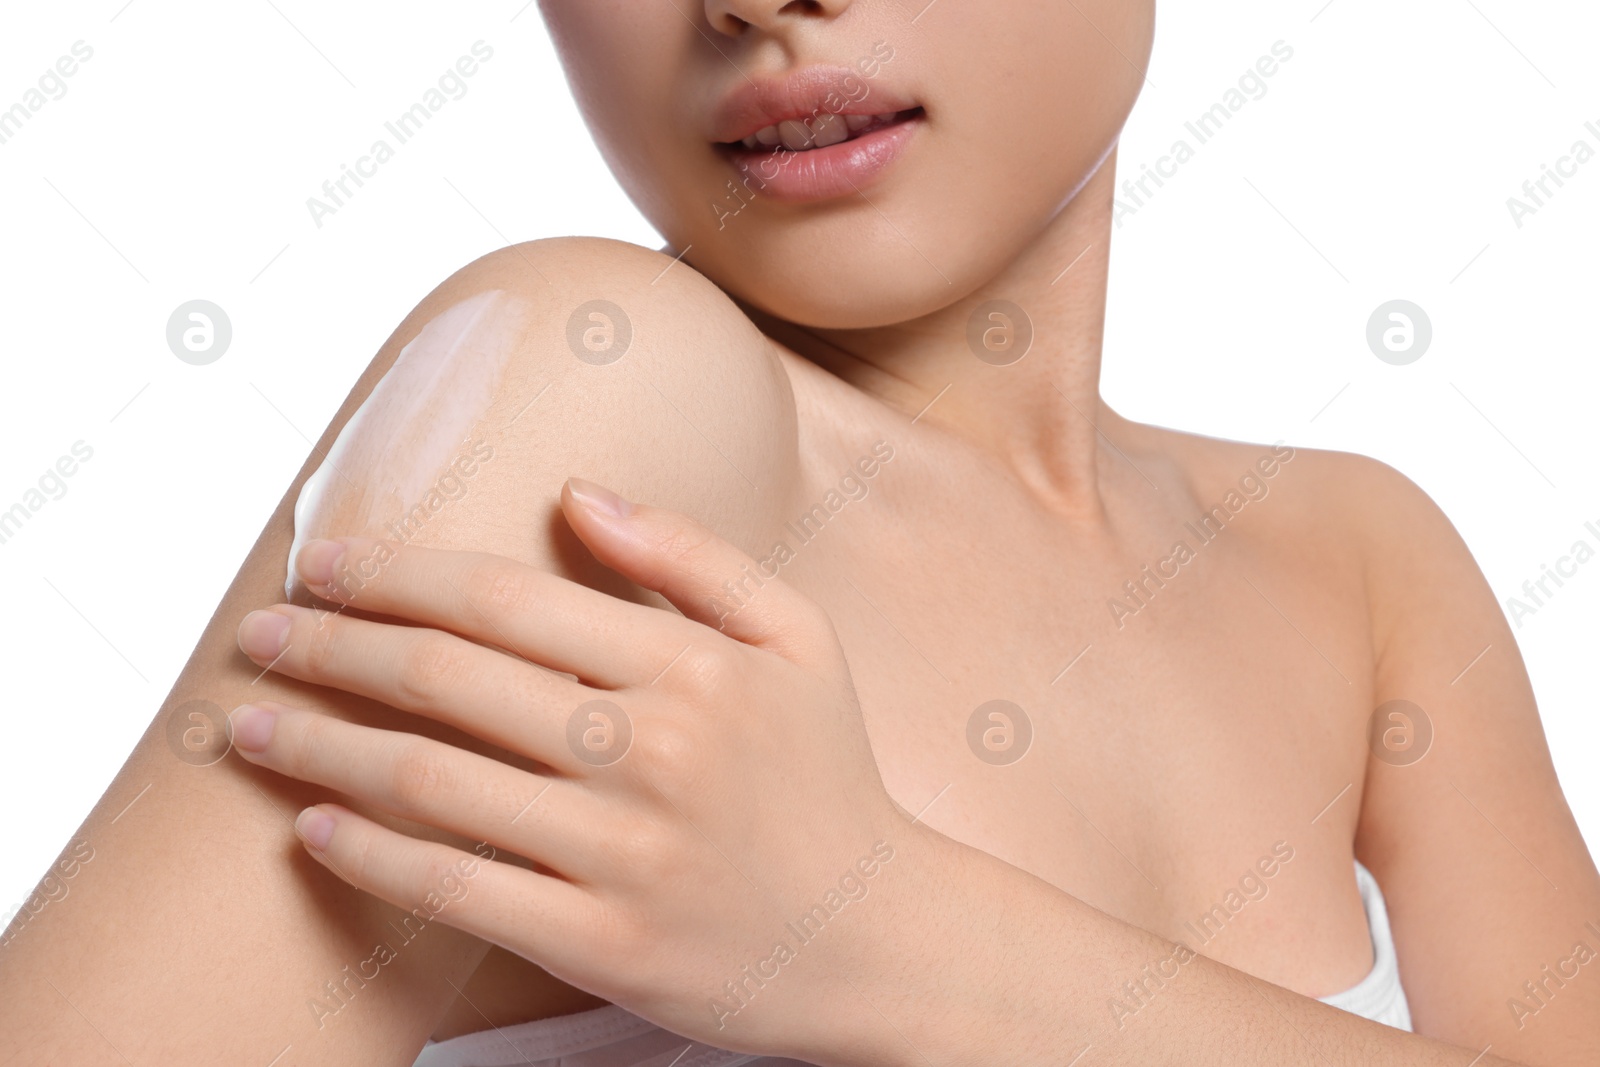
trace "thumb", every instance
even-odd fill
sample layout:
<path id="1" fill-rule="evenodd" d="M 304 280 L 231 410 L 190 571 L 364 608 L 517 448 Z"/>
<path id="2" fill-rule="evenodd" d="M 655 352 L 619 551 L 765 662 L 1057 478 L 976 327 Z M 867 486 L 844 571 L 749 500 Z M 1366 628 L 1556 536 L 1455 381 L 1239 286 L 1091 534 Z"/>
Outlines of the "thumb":
<path id="1" fill-rule="evenodd" d="M 676 511 L 630 502 L 605 488 L 580 478 L 569 478 L 562 491 L 562 506 L 571 528 L 601 563 L 639 585 L 662 595 L 688 618 L 718 630 L 735 640 L 772 651 L 796 662 L 816 665 L 834 660 L 837 643 L 830 619 L 819 606 L 701 523 Z"/>

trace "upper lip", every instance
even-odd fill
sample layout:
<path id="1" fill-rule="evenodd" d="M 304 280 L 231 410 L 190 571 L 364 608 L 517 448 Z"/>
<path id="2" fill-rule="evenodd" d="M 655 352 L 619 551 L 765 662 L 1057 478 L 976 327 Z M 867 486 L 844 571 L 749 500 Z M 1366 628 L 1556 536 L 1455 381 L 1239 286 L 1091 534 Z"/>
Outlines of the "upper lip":
<path id="1" fill-rule="evenodd" d="M 721 144 L 739 141 L 769 126 L 788 120 L 805 120 L 824 113 L 881 115 L 907 110 L 919 106 L 890 87 L 847 67 L 811 66 L 779 79 L 748 79 L 737 86 L 722 99 L 714 111 L 710 139 Z"/>

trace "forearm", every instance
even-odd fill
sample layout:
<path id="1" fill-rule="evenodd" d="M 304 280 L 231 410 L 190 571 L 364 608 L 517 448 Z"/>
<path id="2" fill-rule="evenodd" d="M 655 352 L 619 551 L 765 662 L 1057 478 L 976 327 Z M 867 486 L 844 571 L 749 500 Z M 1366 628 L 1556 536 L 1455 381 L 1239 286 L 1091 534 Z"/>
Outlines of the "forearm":
<path id="1" fill-rule="evenodd" d="M 1010 865 L 929 831 L 907 839 L 901 886 L 884 900 L 878 918 L 894 941 L 877 956 L 870 974 L 851 978 L 872 1010 L 862 1012 L 862 1025 L 877 1032 L 873 1064 L 1065 1065 L 1087 1052 L 1082 1063 L 1219 1065 L 1313 1063 L 1329 1067 L 1379 1064 L 1493 1067 L 1513 1062 L 1426 1038 L 1368 1020 L 1245 974 L 1099 911 Z M 1112 1010 L 1130 981 L 1144 984 L 1137 1013 Z"/>

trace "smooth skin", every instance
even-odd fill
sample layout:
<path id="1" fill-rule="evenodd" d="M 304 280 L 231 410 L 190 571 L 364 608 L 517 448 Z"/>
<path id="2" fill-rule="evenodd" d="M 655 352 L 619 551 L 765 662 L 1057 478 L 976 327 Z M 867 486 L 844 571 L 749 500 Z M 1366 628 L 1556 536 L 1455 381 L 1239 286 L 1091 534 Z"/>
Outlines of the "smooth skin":
<path id="1" fill-rule="evenodd" d="M 1105 605 L 1271 450 L 1132 424 L 1098 399 L 1115 139 L 1140 85 L 1153 14 L 1144 3 L 934 5 L 877 3 L 646 5 L 619 19 L 610 4 L 542 4 L 598 143 L 680 258 L 596 240 L 537 241 L 488 256 L 446 281 L 395 333 L 341 409 L 320 450 L 422 323 L 488 287 L 515 289 L 535 304 L 524 361 L 495 399 L 496 460 L 418 545 L 492 553 L 659 610 L 667 602 L 599 566 L 569 526 L 560 486 L 574 475 L 699 521 L 738 550 L 759 558 L 880 439 L 896 457 L 783 571 L 783 580 L 825 612 L 845 654 L 884 791 L 918 821 L 864 900 L 883 919 L 822 946 L 882 1014 L 761 1019 L 755 1007 L 730 1022 L 830 1062 L 919 1062 L 897 1030 L 933 1062 L 975 1062 L 1080 1062 L 1467 1062 L 1590 1063 L 1600 1054 L 1600 986 L 1581 971 L 1519 1028 L 1505 1006 L 1600 918 L 1600 880 L 1557 786 L 1523 666 L 1496 603 L 1456 532 L 1420 491 L 1387 467 L 1354 456 L 1298 451 L 1224 533 L 1119 629 Z M 250 700 L 451 741 L 535 776 L 531 761 L 370 700 L 268 673 L 232 649 L 239 618 L 275 603 L 289 538 L 287 502 L 274 515 L 152 729 L 80 834 L 98 849 L 67 900 L 40 913 L 0 956 L 0 1051 L 10 1063 L 104 1063 L 109 1044 L 137 1063 L 268 1062 L 290 1043 L 295 1063 L 409 1063 L 423 1039 L 591 1007 L 601 995 L 671 999 L 685 990 L 632 990 L 600 960 L 559 972 L 594 985 L 578 992 L 509 952 L 450 932 L 451 909 L 326 1026 L 315 1028 L 304 1002 L 369 947 L 400 910 L 343 885 L 295 844 L 287 815 L 328 795 L 232 756 L 201 771 L 174 760 L 163 739 L 164 712 L 199 694 L 227 708 Z M 884 73 L 928 108 L 917 144 L 862 200 L 806 211 L 755 200 L 722 231 L 708 204 L 731 175 L 700 134 L 709 107 L 740 75 L 865 55 L 877 39 L 897 48 Z M 1427 1042 L 1312 1002 L 1359 980 L 1372 963 L 1351 855 L 1373 869 L 1388 900 L 1414 1023 Z M 1106 1003 L 1281 840 L 1295 856 L 1151 1004 L 1117 1029 Z M 594 297 L 622 304 L 635 325 L 635 348 L 608 369 L 574 361 L 563 335 L 571 309 Z M 1036 327 L 1035 350 L 1005 369 L 978 362 L 964 342 L 967 317 L 989 297 L 1023 305 Z M 1377 761 L 1366 740 L 1373 708 L 1396 697 L 1427 708 L 1437 732 L 1429 755 L 1407 768 Z M 976 760 L 965 739 L 972 710 L 999 697 L 1026 708 L 1036 730 L 1028 756 L 1008 768 Z M 344 794 L 348 807 L 474 855 L 475 836 L 424 830 Z M 756 791 L 745 814 L 792 838 L 809 812 L 763 807 Z M 714 763 L 707 782 L 747 782 L 754 769 Z M 839 877 L 833 862 L 794 891 L 805 897 Z M 828 1046 L 833 1025 L 849 1026 L 850 1049 Z M 696 913 L 717 914 L 725 901 L 695 896 Z"/>
<path id="2" fill-rule="evenodd" d="M 795 426 L 779 418 L 789 387 L 759 334 L 716 287 L 690 270 L 661 273 L 667 257 L 616 242 L 568 239 L 503 249 L 463 268 L 420 301 L 366 368 L 277 505 L 169 694 L 123 768 L 62 854 L 66 863 L 85 842 L 95 853 L 70 882 L 70 895 L 11 925 L 0 953 L 0 1063 L 30 1065 L 102 1064 L 109 1057 L 170 1064 L 260 1063 L 408 1065 L 442 1021 L 461 1030 L 485 1027 L 507 1009 L 495 999 L 515 996 L 515 1012 L 561 1014 L 601 1003 L 517 958 L 483 943 L 436 921 L 402 943 L 403 911 L 348 888 L 303 852 L 292 827 L 296 812 L 327 795 L 228 754 L 203 767 L 181 761 L 168 743 L 169 726 L 191 700 L 210 700 L 222 713 L 250 699 L 290 701 L 363 723 L 393 725 L 396 713 L 372 702 L 265 672 L 238 651 L 236 634 L 242 617 L 281 598 L 297 493 L 360 403 L 426 323 L 471 296 L 490 290 L 518 291 L 543 311 L 533 325 L 557 332 L 529 338 L 484 420 L 496 456 L 472 478 L 469 492 L 429 522 L 417 543 L 497 553 L 611 591 L 627 587 L 591 559 L 558 515 L 560 488 L 572 470 L 704 518 L 722 535 L 756 550 L 756 517 L 742 476 L 724 463 L 703 433 L 734 451 L 748 475 L 771 487 L 795 483 Z M 564 340 L 567 310 L 596 295 L 627 295 L 641 334 L 619 374 L 575 361 Z M 377 980 L 350 986 L 349 1003 L 330 1019 L 311 1008 L 369 958 L 380 941 L 402 946 Z M 417 717 L 407 728 L 472 746 L 475 740 Z M 414 827 L 471 852 L 481 842 Z"/>
<path id="3" fill-rule="evenodd" d="M 340 687 L 445 722 L 534 760 L 547 771 L 530 775 L 413 735 L 353 725 L 278 703 L 247 705 L 233 713 L 235 742 L 246 759 L 538 860 L 542 874 L 512 869 L 440 845 L 413 841 L 335 804 L 306 809 L 299 825 L 311 853 L 353 884 L 403 906 L 419 903 L 455 869 L 473 866 L 475 889 L 447 907 L 446 919 L 698 1042 L 827 1064 L 1048 1063 L 1098 1046 L 1109 1062 L 1178 1062 L 1174 1049 L 1199 1062 L 1287 1062 L 1315 1053 L 1326 1062 L 1461 1063 L 1465 1050 L 1369 1022 L 1198 957 L 1178 956 L 1188 974 L 1156 985 L 1168 1010 L 1145 1026 L 1110 1025 L 1098 1002 L 1107 973 L 1137 976 L 1145 963 L 1173 956 L 1173 946 L 921 824 L 891 800 L 878 775 L 843 651 L 825 612 L 779 579 L 768 583 L 736 613 L 721 610 L 724 576 L 752 572 L 757 562 L 683 515 L 628 503 L 600 487 L 574 480 L 563 501 L 566 518 L 598 561 L 670 600 L 682 615 L 617 600 L 509 560 L 365 541 L 313 542 L 299 555 L 298 572 L 319 596 L 431 627 L 394 626 L 287 606 L 251 614 L 240 628 L 241 647 L 258 662 L 305 681 Z M 807 913 L 836 872 L 875 854 L 884 859 L 872 901 L 850 913 L 846 934 L 773 961 L 748 1005 L 726 997 L 720 986 L 779 940 L 796 943 L 784 923 Z M 632 735 L 613 760 L 594 768 L 565 729 L 570 714 L 609 698 Z M 1248 1018 L 1255 1040 L 1193 1044 L 1172 1028 L 1199 1024 L 1227 1005 L 1231 1031 Z M 367 581 L 353 559 L 383 563 Z"/>

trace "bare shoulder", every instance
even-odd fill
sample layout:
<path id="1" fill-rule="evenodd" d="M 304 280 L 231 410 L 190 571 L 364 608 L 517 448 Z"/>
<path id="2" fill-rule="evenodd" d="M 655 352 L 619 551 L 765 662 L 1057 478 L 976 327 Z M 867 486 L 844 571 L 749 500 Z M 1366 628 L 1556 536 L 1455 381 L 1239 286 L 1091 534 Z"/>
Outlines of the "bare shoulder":
<path id="1" fill-rule="evenodd" d="M 1295 449 L 1271 492 L 1287 507 L 1263 508 L 1264 525 L 1308 571 L 1319 567 L 1324 589 L 1355 586 L 1372 645 L 1370 698 L 1359 723 L 1368 756 L 1360 788 L 1355 852 L 1383 886 L 1415 1028 L 1420 1033 L 1474 1048 L 1492 1042 L 1497 1052 L 1531 1064 L 1592 1058 L 1600 1048 L 1600 987 L 1568 991 L 1554 1004 L 1524 995 L 1507 976 L 1537 975 L 1542 965 L 1570 954 L 1573 937 L 1586 935 L 1600 904 L 1600 878 L 1561 790 L 1526 670 L 1507 619 L 1462 534 L 1425 490 L 1395 468 L 1372 458 L 1344 452 Z M 1225 443 L 1214 446 L 1209 467 L 1219 472 L 1262 448 Z M 1468 892 L 1461 873 L 1473 872 Z"/>
<path id="2" fill-rule="evenodd" d="M 1437 639 L 1456 631 L 1450 649 L 1435 646 L 1436 654 L 1447 657 L 1457 650 L 1470 654 L 1482 645 L 1466 648 L 1480 635 L 1498 631 L 1503 623 L 1494 597 L 1463 536 L 1434 499 L 1412 479 L 1381 460 L 1352 452 L 1278 446 L 1292 452 L 1292 474 L 1277 488 L 1287 505 L 1277 516 L 1293 535 L 1316 547 L 1322 559 L 1347 564 L 1358 574 L 1367 609 L 1379 676 L 1416 655 L 1419 647 L 1410 639 L 1427 630 Z"/>
<path id="3" fill-rule="evenodd" d="M 1497 1053 L 1530 1063 L 1591 1062 L 1600 1049 L 1600 985 L 1570 986 L 1554 1001 L 1531 995 L 1516 981 L 1563 965 L 1600 910 L 1600 877 L 1562 793 L 1525 668 L 1507 620 L 1463 537 L 1436 502 L 1414 481 L 1385 463 L 1352 453 L 1244 443 L 1138 428 L 1127 436 L 1147 455 L 1173 463 L 1200 501 L 1246 501 L 1236 527 L 1257 560 L 1271 560 L 1278 580 L 1312 590 L 1299 623 L 1337 659 L 1341 653 L 1315 629 L 1334 621 L 1370 644 L 1370 674 L 1350 675 L 1366 772 L 1352 795 L 1359 807 L 1353 848 L 1383 888 L 1415 1031 L 1467 1047 L 1493 1045 Z"/>
<path id="4" fill-rule="evenodd" d="M 563 411 L 575 414 L 562 427 L 570 432 L 619 431 L 632 443 L 667 451 L 670 468 L 688 476 L 735 481 L 754 491 L 791 460 L 796 436 L 793 396 L 775 347 L 721 289 L 685 262 L 631 243 L 586 236 L 534 240 L 494 251 L 457 271 L 431 294 L 402 327 L 402 331 L 454 303 L 493 288 L 514 294 L 524 333 L 518 372 L 538 388 L 550 387 L 555 404 L 522 433 L 537 432 Z"/>
<path id="5" fill-rule="evenodd" d="M 778 355 L 762 333 L 718 287 L 683 261 L 624 241 L 566 236 L 527 242 L 494 251 L 459 269 L 422 300 L 391 337 L 373 367 L 386 369 L 435 322 L 447 320 L 450 342 L 463 347 L 468 364 L 500 361 L 477 428 L 498 458 L 486 466 L 496 508 L 507 513 L 499 536 L 491 519 L 474 524 L 477 533 L 505 540 L 552 516 L 562 482 L 571 475 L 592 479 L 635 499 L 691 513 L 737 543 L 751 546 L 791 489 L 797 464 L 797 426 L 792 390 Z M 464 395 L 472 390 L 465 372 L 437 385 Z"/>
<path id="6" fill-rule="evenodd" d="M 1177 475 L 1203 502 L 1233 492 L 1243 496 L 1276 496 L 1279 502 L 1261 522 L 1276 527 L 1279 533 L 1299 525 L 1299 533 L 1351 552 L 1381 554 L 1407 544 L 1409 535 L 1423 532 L 1432 537 L 1454 537 L 1454 531 L 1437 506 L 1419 486 L 1391 466 L 1367 456 L 1345 451 L 1307 448 L 1281 440 L 1269 443 L 1239 441 L 1137 424 L 1128 424 L 1139 446 L 1171 460 Z"/>
<path id="7" fill-rule="evenodd" d="M 1298 447 L 1286 442 L 1257 444 L 1175 433 L 1175 451 L 1201 500 L 1231 494 L 1235 502 L 1271 498 L 1272 504 L 1259 507 L 1241 531 L 1275 559 L 1314 572 L 1322 582 L 1324 596 L 1359 606 L 1361 620 L 1370 630 L 1374 662 L 1381 680 L 1384 672 L 1414 667 L 1423 643 L 1444 662 L 1464 653 L 1462 663 L 1503 632 L 1504 622 L 1495 599 L 1464 538 L 1433 498 L 1408 476 L 1380 460 L 1352 452 Z"/>
<path id="8" fill-rule="evenodd" d="M 1403 497 L 1407 510 L 1428 507 L 1431 503 L 1419 488 L 1387 465 L 1356 453 L 1307 448 L 1282 440 L 1269 443 L 1234 440 L 1124 421 L 1117 436 L 1131 446 L 1132 460 L 1158 483 L 1179 485 L 1201 511 L 1219 507 L 1233 515 L 1250 514 L 1235 529 L 1261 547 L 1295 548 L 1298 555 L 1319 557 L 1324 565 L 1335 562 L 1359 564 L 1374 542 L 1388 538 L 1384 520 Z"/>

